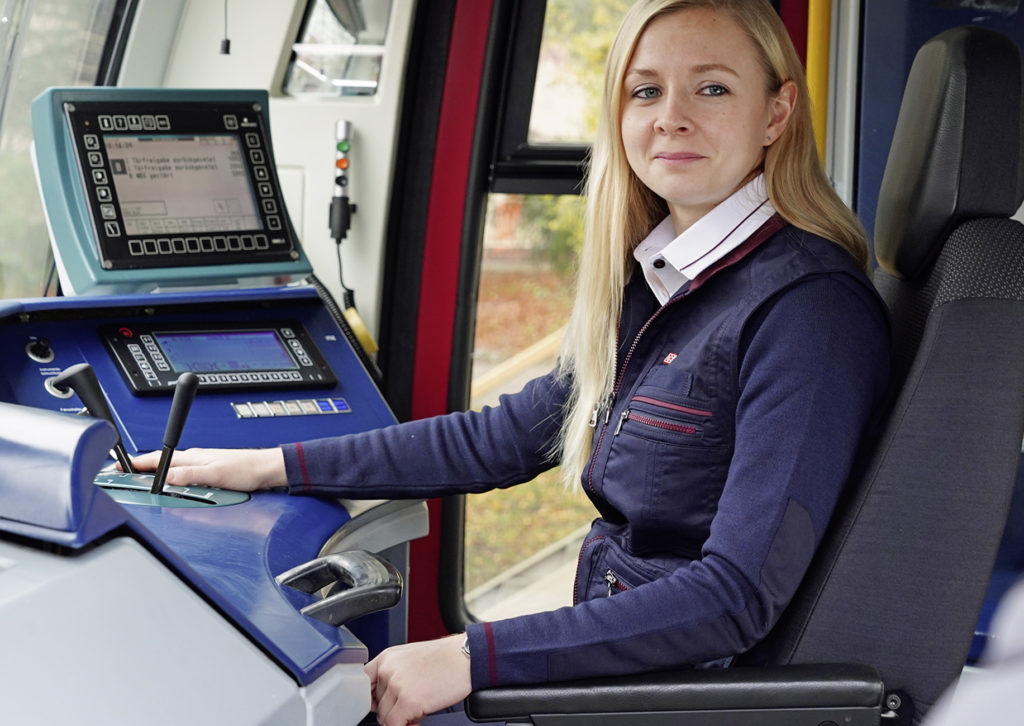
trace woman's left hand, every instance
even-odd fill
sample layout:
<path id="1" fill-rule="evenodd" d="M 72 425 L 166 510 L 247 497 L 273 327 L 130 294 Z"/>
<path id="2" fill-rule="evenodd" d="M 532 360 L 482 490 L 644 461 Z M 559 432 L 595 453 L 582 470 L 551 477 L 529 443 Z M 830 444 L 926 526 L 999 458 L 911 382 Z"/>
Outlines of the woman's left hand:
<path id="1" fill-rule="evenodd" d="M 459 702 L 468 696 L 471 691 L 470 659 L 461 651 L 466 635 L 459 634 L 438 640 L 405 644 L 388 648 L 366 665 L 365 670 L 370 677 L 373 708 L 378 716 L 378 723 L 387 726 L 406 726 L 417 723 L 425 716 Z"/>

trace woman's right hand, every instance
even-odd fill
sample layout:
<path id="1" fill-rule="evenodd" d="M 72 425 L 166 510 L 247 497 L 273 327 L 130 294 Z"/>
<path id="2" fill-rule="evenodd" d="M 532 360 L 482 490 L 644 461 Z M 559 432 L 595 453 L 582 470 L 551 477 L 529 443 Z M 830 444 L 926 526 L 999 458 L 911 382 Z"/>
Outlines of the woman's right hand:
<path id="1" fill-rule="evenodd" d="M 182 486 L 199 485 L 241 491 L 253 491 L 287 485 L 287 481 L 283 453 L 280 448 L 262 449 L 210 449 L 192 448 L 174 452 L 167 475 L 167 484 Z M 161 452 L 155 451 L 131 459 L 138 472 L 156 471 Z"/>

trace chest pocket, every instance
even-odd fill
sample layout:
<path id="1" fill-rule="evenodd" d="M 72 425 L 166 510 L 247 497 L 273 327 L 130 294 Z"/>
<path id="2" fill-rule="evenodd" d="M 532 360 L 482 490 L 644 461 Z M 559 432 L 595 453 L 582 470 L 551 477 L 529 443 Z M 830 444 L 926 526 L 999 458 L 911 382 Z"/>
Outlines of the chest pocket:
<path id="1" fill-rule="evenodd" d="M 605 494 L 630 521 L 633 552 L 691 552 L 706 538 L 727 473 L 731 450 L 723 425 L 709 402 L 673 395 L 662 387 L 640 386 L 615 420 L 603 485 Z"/>
<path id="2" fill-rule="evenodd" d="M 637 395 L 631 399 L 630 406 L 623 411 L 616 426 L 614 435 L 618 435 L 626 423 L 632 421 L 638 428 L 636 433 L 642 435 L 646 427 L 652 429 L 649 433 L 660 431 L 675 435 L 679 443 L 686 443 L 686 438 L 701 439 L 704 429 L 704 421 L 711 419 L 713 412 L 667 401 L 645 395 Z"/>

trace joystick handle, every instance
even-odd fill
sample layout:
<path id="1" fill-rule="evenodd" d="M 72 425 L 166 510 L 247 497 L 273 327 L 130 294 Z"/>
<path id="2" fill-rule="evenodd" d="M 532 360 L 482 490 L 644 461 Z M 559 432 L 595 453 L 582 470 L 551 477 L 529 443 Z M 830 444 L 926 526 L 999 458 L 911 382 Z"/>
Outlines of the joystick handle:
<path id="1" fill-rule="evenodd" d="M 151 489 L 151 493 L 156 494 L 162 493 L 173 452 L 179 441 L 190 409 L 194 400 L 199 384 L 199 379 L 194 373 L 186 372 L 181 374 L 177 380 L 163 439 L 163 447 Z"/>
<path id="2" fill-rule="evenodd" d="M 90 415 L 108 421 L 114 426 L 117 438 L 113 448 L 116 457 L 124 472 L 135 472 L 125 449 L 112 414 L 92 366 L 86 363 L 81 363 L 69 367 L 56 376 L 53 381 L 53 385 L 59 389 L 72 389 L 78 396 Z"/>
<path id="3" fill-rule="evenodd" d="M 163 439 L 163 446 L 173 448 L 178 445 L 186 420 L 199 386 L 199 379 L 194 373 L 186 372 L 181 374 L 177 380 Z"/>

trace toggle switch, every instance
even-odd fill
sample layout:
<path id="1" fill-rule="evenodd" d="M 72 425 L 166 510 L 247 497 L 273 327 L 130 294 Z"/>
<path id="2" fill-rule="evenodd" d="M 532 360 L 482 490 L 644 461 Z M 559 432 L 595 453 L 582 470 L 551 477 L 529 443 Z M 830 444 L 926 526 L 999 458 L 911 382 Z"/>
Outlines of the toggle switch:
<path id="1" fill-rule="evenodd" d="M 48 363 L 53 361 L 55 356 L 53 349 L 47 339 L 43 338 L 37 338 L 30 341 L 25 348 L 26 353 L 30 359 L 39 363 Z"/>

